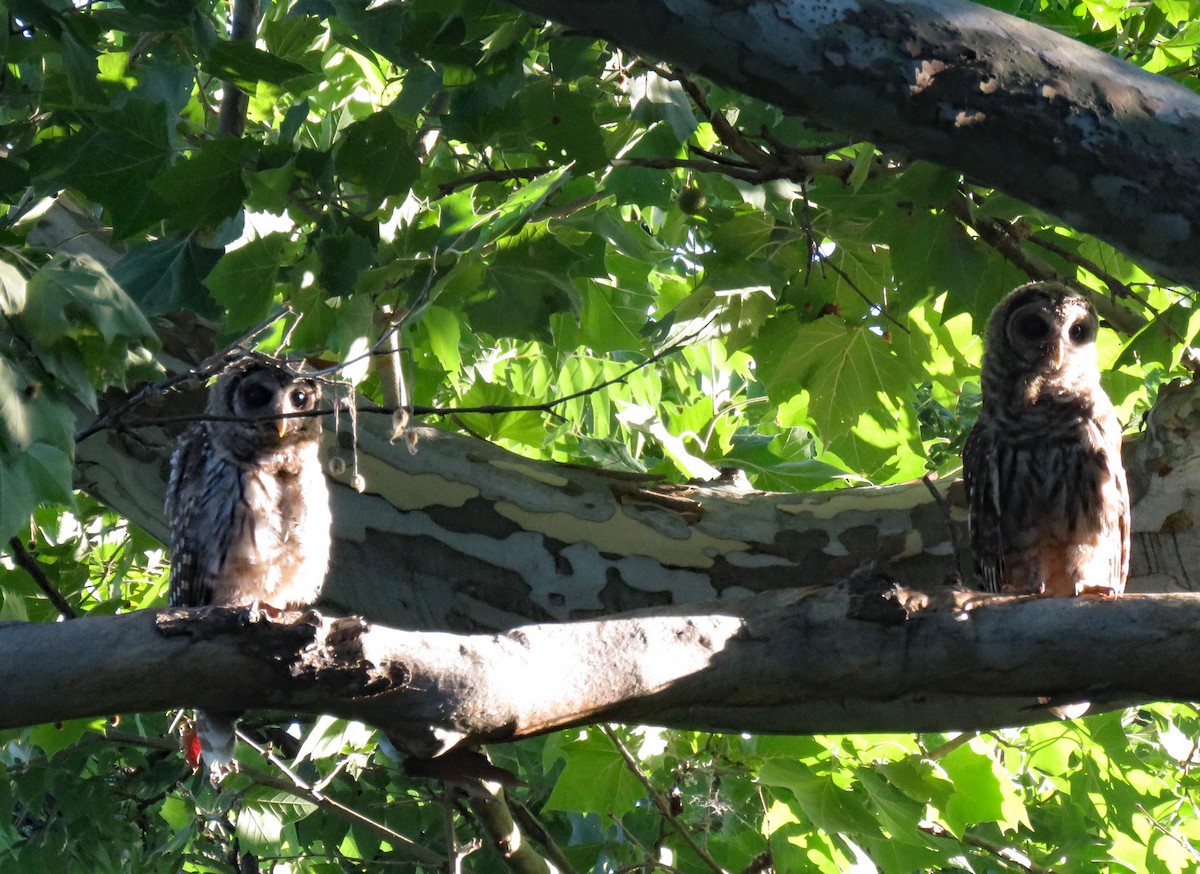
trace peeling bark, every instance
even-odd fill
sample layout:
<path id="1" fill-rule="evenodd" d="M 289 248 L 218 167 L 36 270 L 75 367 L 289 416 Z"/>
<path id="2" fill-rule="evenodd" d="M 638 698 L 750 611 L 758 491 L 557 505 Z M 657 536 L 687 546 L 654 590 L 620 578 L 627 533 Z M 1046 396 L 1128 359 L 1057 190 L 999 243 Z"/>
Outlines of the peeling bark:
<path id="1" fill-rule="evenodd" d="M 461 744 L 514 740 L 593 721 L 645 723 L 695 730 L 803 733 L 978 729 L 1045 721 L 1048 708 L 1088 699 L 1096 710 L 1147 700 L 1200 698 L 1200 677 L 1180 669 L 1200 647 L 1200 595 L 1129 596 L 1115 601 L 996 596 L 939 586 L 924 592 L 901 587 L 877 573 L 861 573 L 834 586 L 782 591 L 744 599 L 576 622 L 521 626 L 506 633 L 473 635 L 403 631 L 353 620 L 294 614 L 277 621 L 231 608 L 148 611 L 50 624 L 14 623 L 0 627 L 0 728 L 183 705 L 225 710 L 260 707 L 332 714 L 377 725 L 413 754 L 429 757 Z M 1113 653 L 1136 653 L 1138 658 L 1108 658 Z"/>
<path id="2" fill-rule="evenodd" d="M 345 472 L 333 487 L 335 539 L 332 567 L 323 603 L 334 610 L 405 628 L 498 630 L 535 622 L 585 619 L 642 608 L 678 605 L 837 581 L 867 561 L 880 561 L 905 580 L 941 580 L 956 573 L 949 524 L 923 482 L 802 495 L 748 492 L 722 482 L 671 486 L 602 471 L 531 461 L 473 439 L 422 428 L 418 452 L 390 443 L 388 417 L 362 416 L 357 439 L 357 469 L 367 484 L 363 495 L 346 486 L 355 469 L 350 433 L 330 434 L 327 450 L 345 460 Z M 1200 497 L 1190 484 L 1200 480 L 1200 411 L 1194 386 L 1164 386 L 1143 435 L 1127 444 L 1126 459 L 1134 501 L 1131 591 L 1192 591 L 1200 561 Z M 170 435 L 158 428 L 143 428 L 130 435 L 104 431 L 78 446 L 80 483 L 112 508 L 159 536 L 166 536 L 161 507 Z M 202 409 L 200 397 L 178 394 L 139 415 L 174 415 Z M 960 542 L 965 543 L 965 503 L 954 483 L 941 483 Z"/>
<path id="3" fill-rule="evenodd" d="M 958 170 L 981 184 L 996 187 L 1114 245 L 1141 263 L 1181 282 L 1200 288 L 1200 202 L 1179 193 L 1200 189 L 1200 97 L 1187 88 L 1046 29 L 998 11 L 959 0 L 758 0 L 741 4 L 711 0 L 652 0 L 634 5 L 627 0 L 579 3 L 568 0 L 505 0 L 512 5 L 700 73 L 717 82 L 822 124 Z"/>

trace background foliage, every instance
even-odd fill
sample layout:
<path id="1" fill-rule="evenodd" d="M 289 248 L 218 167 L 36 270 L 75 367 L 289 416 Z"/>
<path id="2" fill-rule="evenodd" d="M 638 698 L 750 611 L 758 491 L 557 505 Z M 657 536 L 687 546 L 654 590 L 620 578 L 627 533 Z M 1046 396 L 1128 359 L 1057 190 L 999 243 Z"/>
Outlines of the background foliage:
<path id="1" fill-rule="evenodd" d="M 443 410 L 428 421 L 481 435 L 526 455 L 685 479 L 739 466 L 760 489 L 804 490 L 956 472 L 961 441 L 978 408 L 979 329 L 994 303 L 1017 283 L 1058 273 L 1091 290 L 1110 327 L 1099 339 L 1108 390 L 1132 428 L 1160 382 L 1181 373 L 1180 359 L 1198 326 L 1192 291 L 1163 285 L 1113 249 L 942 168 L 887 154 L 614 47 L 480 0 L 409 0 L 370 7 L 348 0 L 267 3 L 254 42 L 229 40 L 227 2 L 8 0 L 0 77 L 0 536 L 16 536 L 0 570 L 0 619 L 53 620 L 57 610 L 16 563 L 26 548 L 76 613 L 109 612 L 160 604 L 166 579 L 162 546 L 69 486 L 77 410 L 96 407 L 97 391 L 152 377 L 156 319 L 188 309 L 232 339 L 283 307 L 299 312 L 288 349 L 337 363 L 368 398 L 389 405 L 394 385 L 363 356 L 398 324 L 413 403 Z M 589 728 L 491 752 L 530 785 L 514 792 L 576 870 L 793 871 L 1194 870 L 1200 827 L 1191 795 L 1200 714 L 1182 704 L 982 736 L 751 738 Z M 245 755 L 246 770 L 217 793 L 188 772 L 169 734 L 170 714 L 114 723 L 68 724 L 0 734 L 0 864 L 10 870 L 165 871 L 228 871 L 248 852 L 267 870 L 380 870 L 406 858 L 400 835 L 445 856 L 467 852 L 480 832 L 461 802 L 403 774 L 387 741 L 353 723 L 249 726 L 276 752 Z M 1133 4 L 1019 1 L 994 4 L 1196 88 L 1197 3 L 1180 0 Z M 41 248 L 37 219 L 56 195 L 104 224 L 120 257 L 111 264 Z M 234 82 L 248 94 L 244 134 L 218 129 L 218 109 Z M 471 870 L 502 870 L 500 856 L 485 847 L 468 856 Z M 547 404 L 551 409 L 472 414 L 464 408 Z M 284 337 L 278 324 L 262 340 L 271 349 Z"/>

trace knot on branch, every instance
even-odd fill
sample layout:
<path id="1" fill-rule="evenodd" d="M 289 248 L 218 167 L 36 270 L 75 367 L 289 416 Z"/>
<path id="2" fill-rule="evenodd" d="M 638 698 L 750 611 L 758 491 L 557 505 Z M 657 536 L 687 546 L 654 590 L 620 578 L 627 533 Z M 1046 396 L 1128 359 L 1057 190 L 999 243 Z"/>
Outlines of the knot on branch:
<path id="1" fill-rule="evenodd" d="M 918 614 L 946 610 L 957 612 L 968 612 L 976 603 L 995 598 L 983 593 L 962 588 L 961 581 L 956 578 L 948 579 L 946 584 L 931 592 L 908 587 L 880 567 L 872 565 L 858 570 L 844 581 L 849 596 L 847 618 L 877 623 L 883 625 L 899 625 L 913 618 Z"/>
<path id="2" fill-rule="evenodd" d="M 845 582 L 849 596 L 847 618 L 887 625 L 898 625 L 909 619 L 908 594 L 917 594 L 903 588 L 897 579 L 877 566 L 869 566 L 855 571 Z"/>
<path id="3" fill-rule="evenodd" d="M 305 686 L 320 686 L 323 694 L 342 694 L 354 696 L 373 696 L 405 684 L 409 677 L 404 669 L 386 670 L 365 657 L 363 636 L 370 628 L 360 617 L 326 618 L 316 611 L 291 612 L 243 607 L 208 606 L 197 608 L 167 608 L 155 616 L 155 630 L 167 637 L 187 636 L 197 641 L 229 636 L 241 653 L 277 664 L 294 680 Z"/>
<path id="4" fill-rule="evenodd" d="M 344 688 L 347 693 L 359 696 L 374 696 L 405 685 L 410 678 L 406 668 L 400 667 L 389 671 L 365 656 L 363 635 L 370 629 L 368 623 L 360 617 L 343 617 L 324 621 L 314 640 L 295 656 L 289 667 L 291 676 L 302 683 L 320 684 L 325 689 L 331 684 Z"/>

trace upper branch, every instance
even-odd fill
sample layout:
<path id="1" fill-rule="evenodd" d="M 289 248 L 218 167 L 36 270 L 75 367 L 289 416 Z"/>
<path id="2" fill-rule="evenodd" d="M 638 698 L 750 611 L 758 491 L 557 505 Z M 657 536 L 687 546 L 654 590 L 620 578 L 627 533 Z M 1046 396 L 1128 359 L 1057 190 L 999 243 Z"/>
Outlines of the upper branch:
<path id="1" fill-rule="evenodd" d="M 738 4 L 713 0 L 652 0 L 634 5 L 627 0 L 576 3 L 565 0 L 508 0 L 511 4 L 700 73 L 727 86 L 880 145 L 955 168 L 974 180 L 1007 192 L 1115 245 L 1142 263 L 1190 285 L 1200 286 L 1200 200 L 1179 195 L 1200 188 L 1200 97 L 1187 88 L 1036 25 L 963 0 L 755 0 Z"/>

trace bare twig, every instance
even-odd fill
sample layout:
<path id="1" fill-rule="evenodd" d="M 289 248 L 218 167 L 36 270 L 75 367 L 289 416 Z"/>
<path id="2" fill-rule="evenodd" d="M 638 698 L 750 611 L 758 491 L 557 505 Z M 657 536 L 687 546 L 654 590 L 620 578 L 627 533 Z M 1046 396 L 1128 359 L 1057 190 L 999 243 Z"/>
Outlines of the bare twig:
<path id="1" fill-rule="evenodd" d="M 874 300 L 862 290 L 847 272 L 829 258 L 820 253 L 819 249 L 810 247 L 810 251 L 815 253 L 816 260 L 821 264 L 829 267 L 869 306 L 879 311 L 886 319 L 905 333 L 910 334 L 910 329 L 887 311 L 886 305 Z"/>
<path id="2" fill-rule="evenodd" d="M 152 397 L 193 379 L 206 378 L 226 366 L 223 358 L 218 366 L 203 364 L 168 380 L 145 386 L 132 396 L 76 434 L 76 443 L 104 429 L 128 430 L 207 421 L 252 421 L 315 417 L 333 413 L 332 408 L 258 417 L 226 416 L 203 412 L 194 414 L 143 418 L 128 418 L 123 413 Z M 456 416 L 466 414 L 496 415 L 517 412 L 540 412 L 556 415 L 555 407 L 624 382 L 637 372 L 658 362 L 683 349 L 699 335 L 699 330 L 685 336 L 614 377 L 575 392 L 539 403 L 506 405 L 483 405 L 464 407 L 445 407 L 411 406 L 412 416 Z M 371 405 L 354 408 L 358 412 L 394 415 L 398 408 Z M 383 349 L 367 355 L 391 355 L 389 350 Z M 305 375 L 314 376 L 338 369 L 334 368 Z"/>
<path id="3" fill-rule="evenodd" d="M 1027 856 L 1014 848 L 1004 846 L 966 832 L 959 838 L 941 826 L 933 823 L 922 823 L 917 827 L 922 831 L 934 837 L 960 841 L 965 844 L 987 852 L 1001 862 L 1033 874 L 1055 874 L 1055 869 L 1035 863 Z"/>
<path id="4" fill-rule="evenodd" d="M 981 733 L 977 731 L 965 731 L 947 741 L 936 748 L 925 753 L 925 758 L 935 761 L 940 760 L 955 750 L 967 744 Z"/>
<path id="5" fill-rule="evenodd" d="M 1025 238 L 1032 244 L 1036 245 L 1095 276 L 1105 284 L 1114 298 L 1128 297 L 1134 300 L 1153 313 L 1156 318 L 1161 315 L 1144 297 L 1090 260 L 1056 243 L 1042 238 L 1034 233 Z M 1166 325 L 1167 330 L 1177 339 L 1181 339 L 1170 326 Z"/>
<path id="6" fill-rule="evenodd" d="M 949 536 L 954 557 L 957 575 L 960 580 L 965 580 L 965 567 L 963 559 L 963 546 L 958 535 L 958 528 L 953 523 L 949 505 L 936 486 L 930 474 L 926 473 L 922 478 L 922 482 L 925 484 L 940 512 L 946 525 Z"/>
<path id="7" fill-rule="evenodd" d="M 329 812 L 364 828 L 413 858 L 427 864 L 445 865 L 446 859 L 380 822 L 372 819 L 332 798 L 303 779 L 284 763 L 273 751 L 259 746 L 244 735 L 239 733 L 241 739 L 252 746 L 286 776 L 286 780 L 272 774 L 243 766 L 239 766 L 239 772 L 245 774 L 258 784 L 283 791 L 309 802 Z"/>
<path id="8" fill-rule="evenodd" d="M 1047 262 L 1029 253 L 1021 243 L 1021 238 L 1007 222 L 974 215 L 966 192 L 961 192 L 950 198 L 945 206 L 947 212 L 965 226 L 975 231 L 981 240 L 1033 280 L 1059 282 L 1088 297 L 1099 314 L 1121 333 L 1131 335 L 1145 327 L 1146 322 L 1137 314 L 1118 305 L 1108 298 L 1083 285 L 1074 278 L 1063 273 Z"/>
<path id="9" fill-rule="evenodd" d="M 9 545 L 16 563 L 26 571 L 55 607 L 64 619 L 73 619 L 77 617 L 77 613 L 54 584 L 47 576 L 34 556 L 28 552 L 18 536 L 14 536 L 9 540 Z"/>
<path id="10" fill-rule="evenodd" d="M 531 166 L 533 167 L 483 170 L 441 183 L 438 187 L 438 197 L 444 197 L 462 188 L 485 182 L 519 180 L 529 180 L 534 179 L 549 172 L 555 168 L 548 166 Z"/>
<path id="11" fill-rule="evenodd" d="M 115 427 L 129 411 L 151 399 L 161 396 L 174 389 L 193 381 L 202 382 L 224 369 L 233 360 L 246 354 L 245 344 L 257 337 L 273 324 L 294 312 L 289 308 L 270 316 L 251 328 L 235 341 L 202 361 L 195 366 L 159 382 L 145 384 L 123 401 L 100 415 L 89 424 L 75 433 L 74 442 L 79 443 L 98 432 Z"/>
<path id="12" fill-rule="evenodd" d="M 476 791 L 468 793 L 468 806 L 487 837 L 492 847 L 501 857 L 507 868 L 514 874 L 549 874 L 554 869 L 523 837 L 520 829 L 507 802 L 507 794 L 502 785 L 482 783 Z"/>
<path id="13" fill-rule="evenodd" d="M 575 874 L 575 868 L 540 820 L 518 799 L 506 793 L 505 797 L 515 821 L 536 841 L 542 846 L 552 865 L 562 874 Z"/>
<path id="14" fill-rule="evenodd" d="M 612 729 L 608 726 L 601 726 L 601 730 L 621 755 L 630 771 L 643 785 L 664 820 L 693 852 L 700 861 L 716 874 L 724 874 L 723 870 L 707 851 L 698 845 L 686 827 L 672 813 L 668 801 L 646 775 L 633 755 Z"/>

